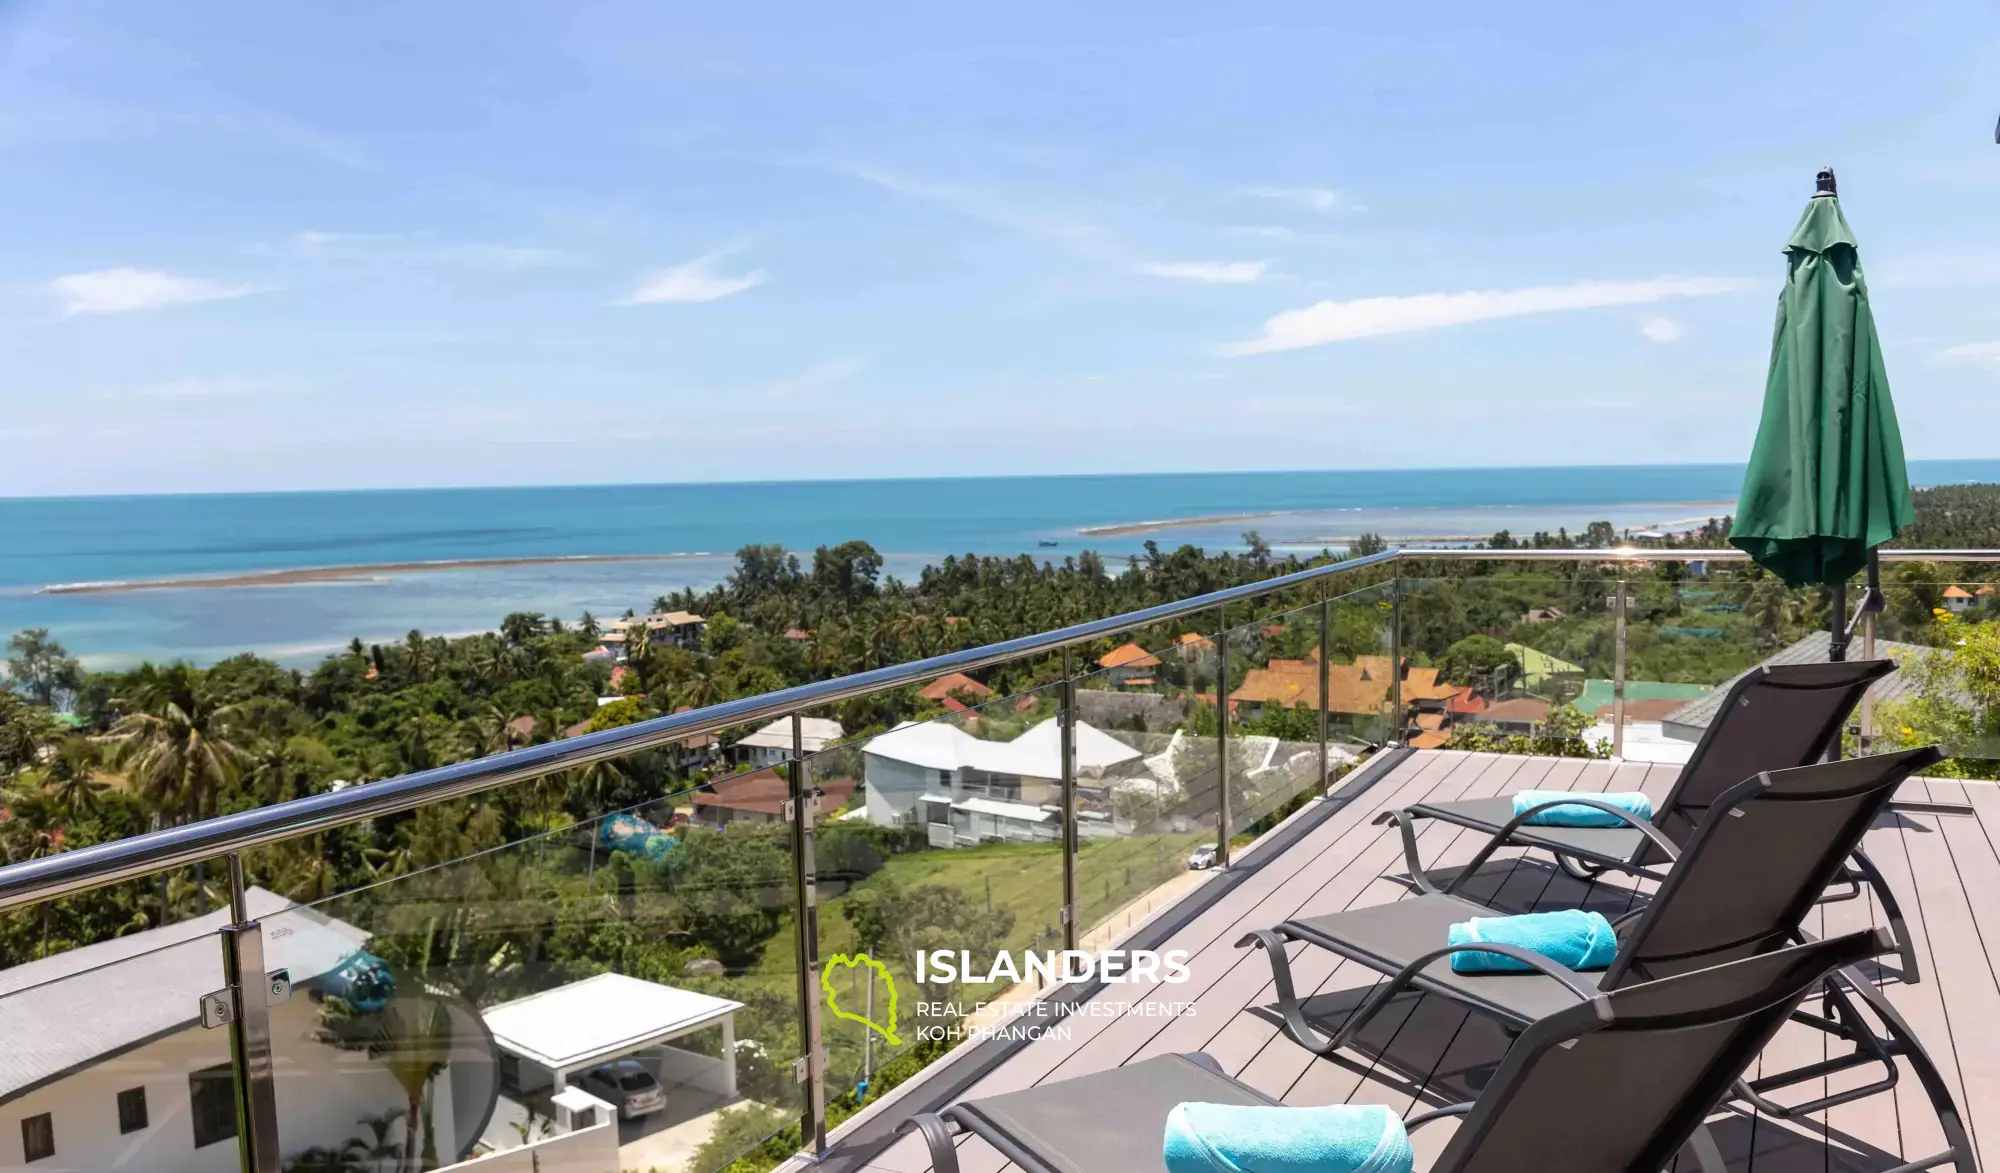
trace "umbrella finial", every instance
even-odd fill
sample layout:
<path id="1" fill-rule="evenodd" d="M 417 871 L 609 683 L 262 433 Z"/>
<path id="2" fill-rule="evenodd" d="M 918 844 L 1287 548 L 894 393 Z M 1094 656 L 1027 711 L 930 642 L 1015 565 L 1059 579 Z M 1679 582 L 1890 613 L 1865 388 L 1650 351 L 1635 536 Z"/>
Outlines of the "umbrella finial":
<path id="1" fill-rule="evenodd" d="M 1817 173 L 1815 199 L 1822 196 L 1831 197 L 1837 197 L 1837 192 L 1835 174 L 1833 168 L 1829 166 L 1820 169 Z"/>

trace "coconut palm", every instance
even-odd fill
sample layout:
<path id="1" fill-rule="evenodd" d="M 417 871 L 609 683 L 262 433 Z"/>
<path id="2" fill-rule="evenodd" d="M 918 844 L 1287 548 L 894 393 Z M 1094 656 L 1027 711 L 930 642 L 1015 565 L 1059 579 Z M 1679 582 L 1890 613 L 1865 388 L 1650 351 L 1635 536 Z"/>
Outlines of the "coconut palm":
<path id="1" fill-rule="evenodd" d="M 80 818 L 95 811 L 102 796 L 111 787 L 95 775 L 101 751 L 96 744 L 83 737 L 69 737 L 60 742 L 56 752 L 43 768 L 40 779 L 42 791 L 56 811 L 66 818 Z"/>
<path id="2" fill-rule="evenodd" d="M 109 736 L 117 748 L 115 756 L 143 795 L 151 799 L 156 810 L 173 812 L 189 822 L 214 812 L 219 791 L 238 776 L 246 754 L 231 738 L 231 724 L 240 711 L 237 705 L 220 704 L 195 670 L 182 663 L 160 669 L 147 666 L 137 673 L 136 687 L 122 700 L 132 711 L 112 728 Z"/>

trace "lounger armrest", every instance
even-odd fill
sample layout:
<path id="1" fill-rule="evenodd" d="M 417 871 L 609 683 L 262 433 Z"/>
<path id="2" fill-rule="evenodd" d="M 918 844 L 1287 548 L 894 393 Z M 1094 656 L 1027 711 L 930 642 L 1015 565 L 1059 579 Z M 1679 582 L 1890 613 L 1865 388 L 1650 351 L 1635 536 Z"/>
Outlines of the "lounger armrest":
<path id="1" fill-rule="evenodd" d="M 1476 1102 L 1464 1102 L 1441 1108 L 1412 1117 L 1404 1122 L 1406 1131 L 1413 1131 L 1425 1125 L 1441 1119 L 1466 1115 L 1476 1106 Z"/>
<path id="2" fill-rule="evenodd" d="M 1457 945 L 1448 945 L 1422 955 L 1405 966 L 1398 976 L 1407 975 L 1412 977 L 1434 961 L 1459 952 L 1486 952 L 1508 957 L 1556 980 L 1582 1001 L 1589 1002 L 1599 997 L 1599 990 L 1581 981 L 1573 970 L 1546 956 L 1518 946 L 1491 942 L 1477 942 Z"/>
<path id="3" fill-rule="evenodd" d="M 897 1137 L 913 1130 L 922 1134 L 928 1148 L 932 1173 L 959 1173 L 953 1134 L 949 1126 L 940 1116 L 930 1113 L 922 1113 L 907 1118 L 896 1128 Z"/>
<path id="4" fill-rule="evenodd" d="M 1887 804 L 1890 812 L 1910 814 L 1921 814 L 1941 816 L 1976 817 L 1976 808 L 1969 804 L 1920 800 L 1909 800 L 1896 799 Z"/>
<path id="5" fill-rule="evenodd" d="M 1680 849 L 1651 823 L 1611 803 L 1581 795 L 1572 795 L 1539 803 L 1520 813 L 1499 829 L 1445 889 L 1448 894 L 1455 894 L 1460 885 L 1479 871 L 1497 849 L 1508 844 L 1517 831 L 1539 812 L 1561 806 L 1583 805 L 1608 813 L 1639 832 L 1672 861 L 1679 859 Z"/>

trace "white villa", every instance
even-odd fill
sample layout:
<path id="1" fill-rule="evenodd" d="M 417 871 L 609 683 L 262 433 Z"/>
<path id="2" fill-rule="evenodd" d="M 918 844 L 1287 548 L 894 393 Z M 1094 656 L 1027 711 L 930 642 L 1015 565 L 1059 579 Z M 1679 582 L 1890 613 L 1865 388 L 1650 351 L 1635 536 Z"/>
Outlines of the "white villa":
<path id="1" fill-rule="evenodd" d="M 953 846 L 993 839 L 1053 841 L 1059 837 L 1057 813 L 1061 795 L 1061 727 L 1053 717 L 1035 725 L 1010 742 L 982 740 L 947 722 L 907 723 L 872 739 L 863 747 L 868 820 L 891 826 L 914 820 L 930 828 L 936 846 Z M 1075 729 L 1078 777 L 1095 779 L 1143 758 L 1142 752 L 1081 721 Z M 1103 816 L 1079 818 L 1085 834 Z"/>
<path id="2" fill-rule="evenodd" d="M 783 764 L 790 759 L 793 747 L 790 718 L 783 718 L 763 726 L 736 743 L 735 748 L 742 763 L 760 768 L 768 768 Z M 812 754 L 839 743 L 845 733 L 837 719 L 801 718 L 802 745 L 805 753 Z"/>

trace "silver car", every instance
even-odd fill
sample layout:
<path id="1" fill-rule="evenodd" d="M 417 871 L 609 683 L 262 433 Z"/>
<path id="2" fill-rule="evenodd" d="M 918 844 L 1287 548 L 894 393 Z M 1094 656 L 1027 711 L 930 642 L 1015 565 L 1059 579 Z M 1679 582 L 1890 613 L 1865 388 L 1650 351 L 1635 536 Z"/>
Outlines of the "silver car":
<path id="1" fill-rule="evenodd" d="M 1219 852 L 1215 845 L 1203 845 L 1195 849 L 1191 854 L 1187 862 L 1188 870 L 1206 870 L 1217 865 Z"/>
<path id="2" fill-rule="evenodd" d="M 665 1091 L 651 1072 L 635 1060 L 625 1059 L 602 1065 L 583 1074 L 578 1083 L 589 1093 L 616 1107 L 620 1120 L 630 1120 L 663 1110 L 667 1103 Z"/>

